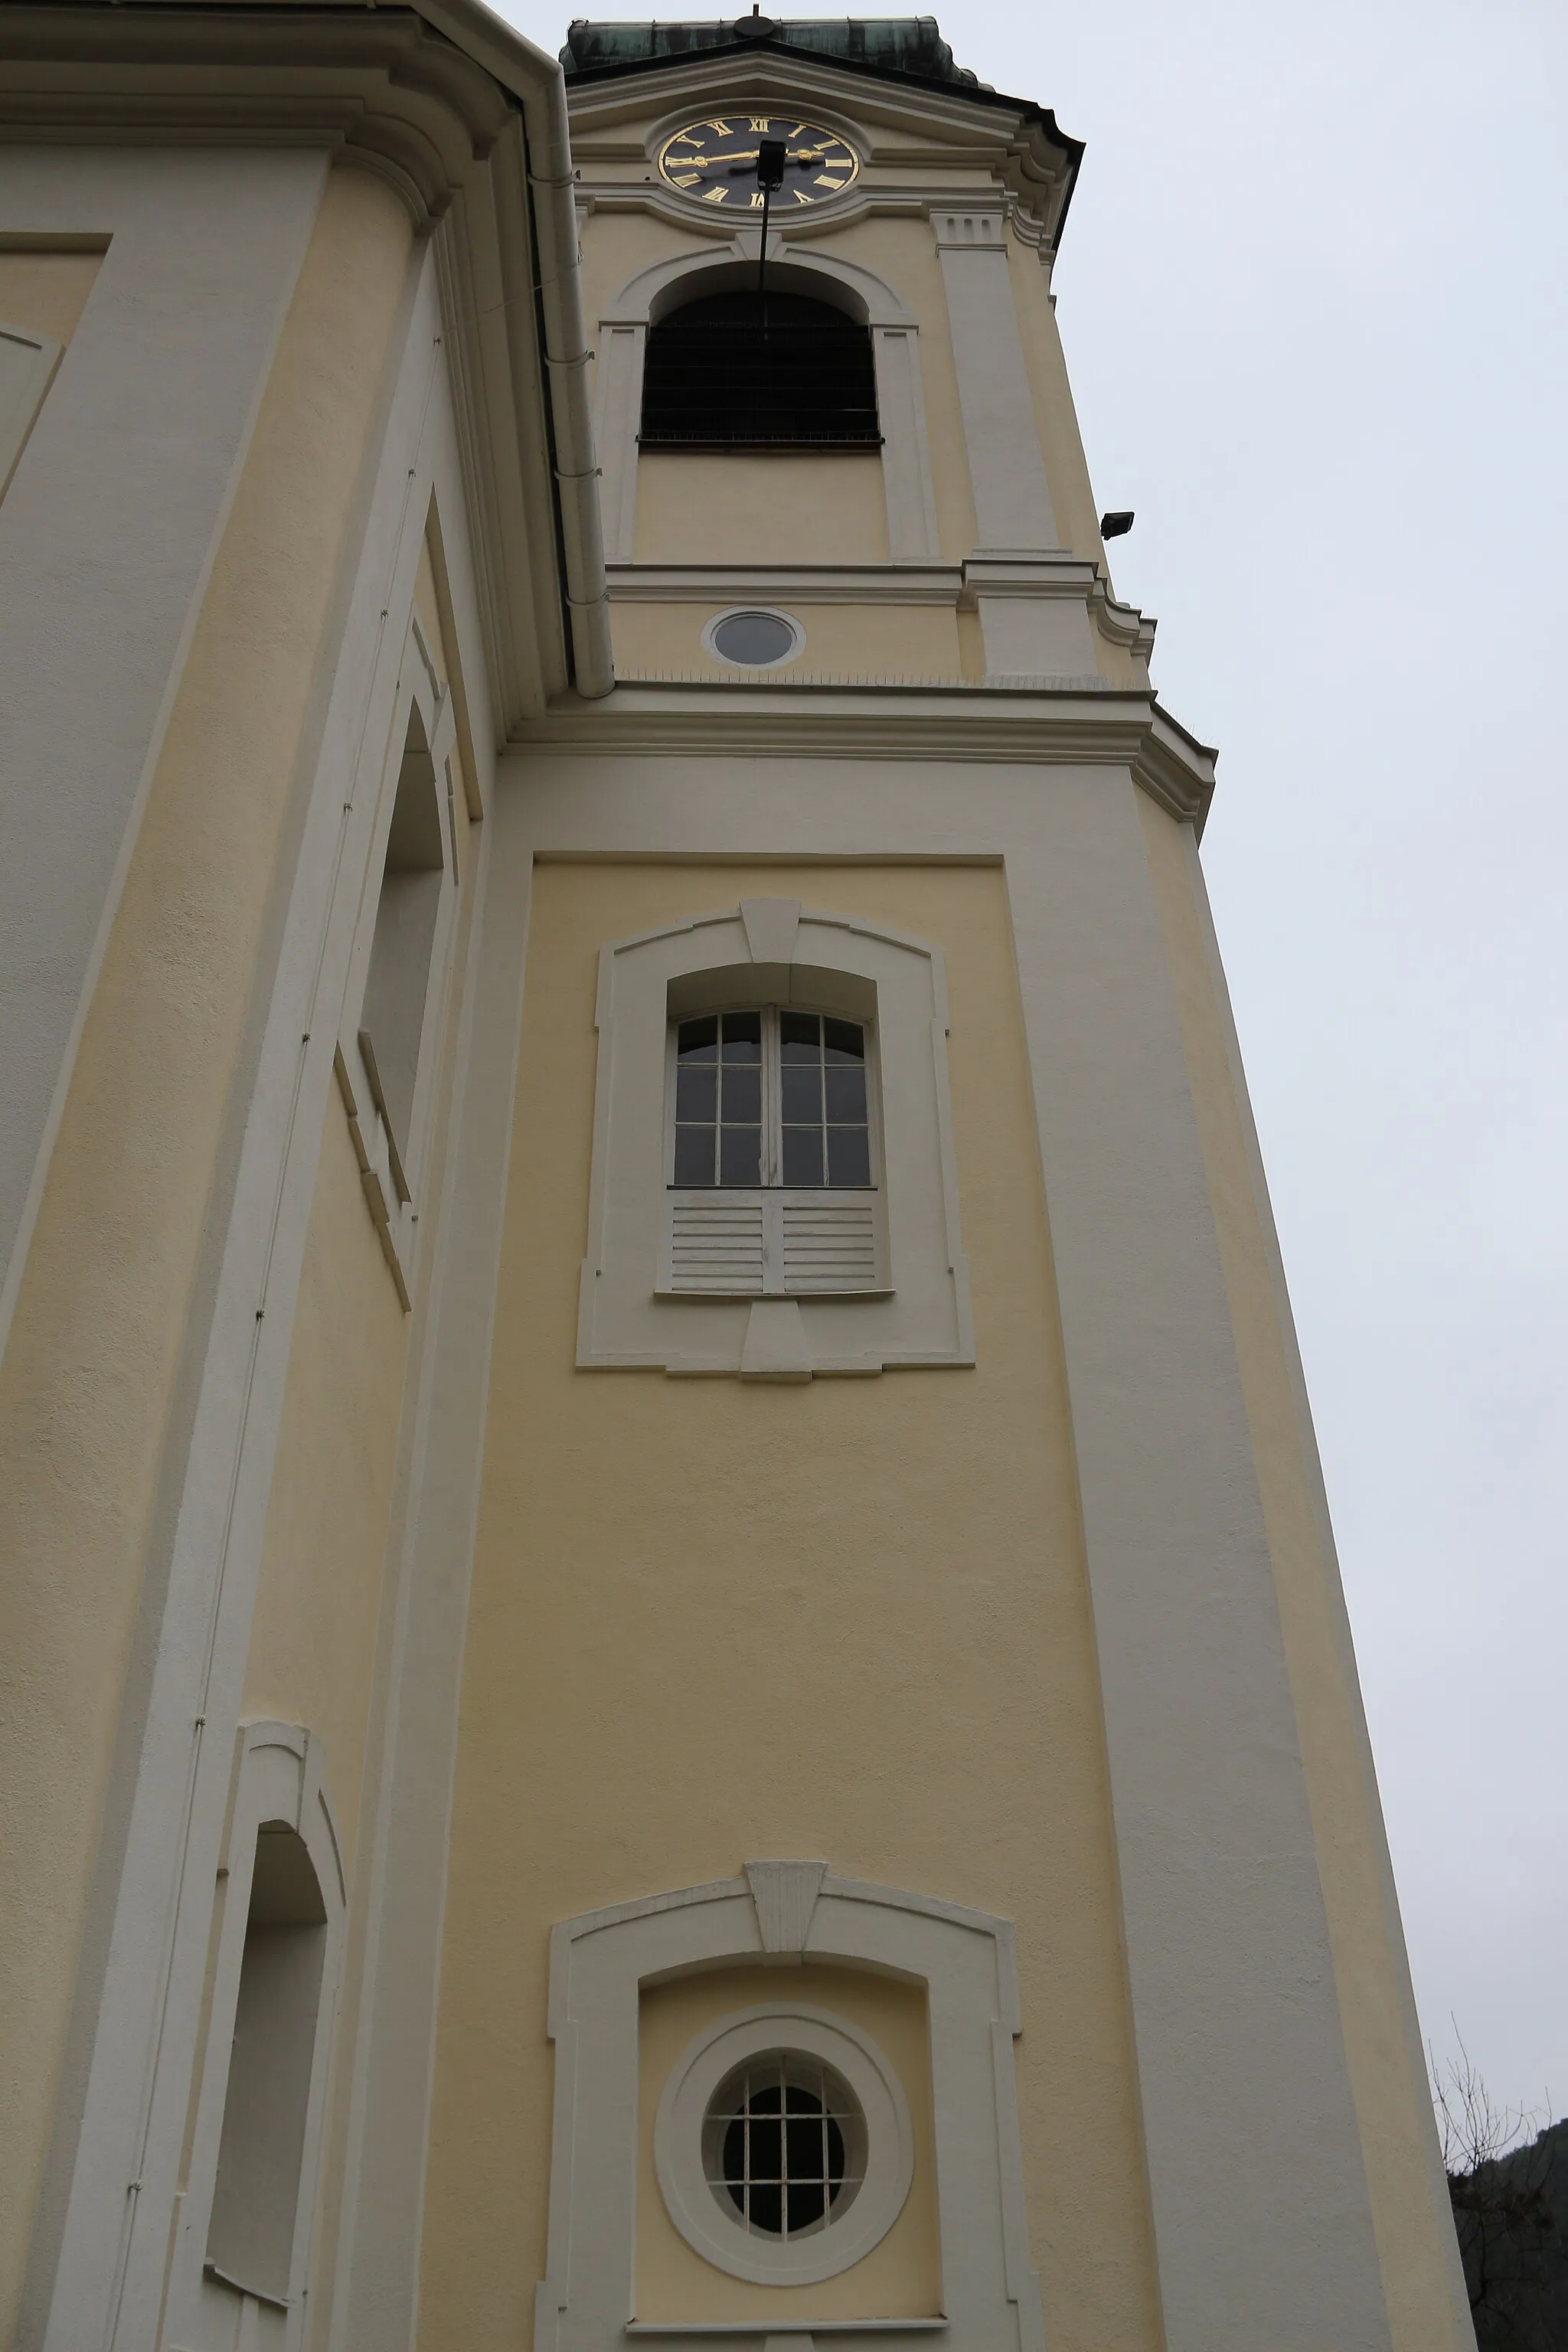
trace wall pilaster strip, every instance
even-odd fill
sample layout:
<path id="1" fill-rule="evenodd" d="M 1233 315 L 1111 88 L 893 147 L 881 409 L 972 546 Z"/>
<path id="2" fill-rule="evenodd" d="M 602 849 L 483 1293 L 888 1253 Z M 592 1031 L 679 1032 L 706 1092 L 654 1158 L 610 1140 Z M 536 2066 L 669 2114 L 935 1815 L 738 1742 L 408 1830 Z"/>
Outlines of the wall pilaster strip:
<path id="1" fill-rule="evenodd" d="M 1168 2352 L 1321 2352 L 1321 2346 L 1385 2347 L 1389 2339 L 1278 1606 L 1222 1272 L 1173 992 L 1131 785 L 1061 770 L 1032 837 L 1007 862 L 1060 1309 L 1098 1648 L 1160 2280 Z"/>
<path id="2" fill-rule="evenodd" d="M 879 418 L 883 438 L 882 461 L 889 560 L 895 562 L 932 562 L 941 557 L 921 375 L 918 336 L 913 327 L 875 327 L 872 331 Z"/>
<path id="3" fill-rule="evenodd" d="M 647 324 L 601 322 L 597 360 L 595 436 L 600 469 L 603 530 L 606 562 L 631 562 L 634 559 L 638 428 Z"/>
<path id="4" fill-rule="evenodd" d="M 1059 545 L 1009 276 L 1003 215 L 966 211 L 932 214 L 948 311 L 975 519 L 977 550 L 1044 551 Z"/>

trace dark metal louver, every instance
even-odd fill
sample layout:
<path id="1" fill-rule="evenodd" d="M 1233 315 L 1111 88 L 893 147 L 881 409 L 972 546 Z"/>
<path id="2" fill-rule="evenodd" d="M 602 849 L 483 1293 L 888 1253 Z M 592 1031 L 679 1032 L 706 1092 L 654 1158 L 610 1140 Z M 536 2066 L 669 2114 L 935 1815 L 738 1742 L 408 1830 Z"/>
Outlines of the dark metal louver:
<path id="1" fill-rule="evenodd" d="M 879 444 L 872 349 L 868 329 L 829 305 L 796 295 L 747 290 L 700 299 L 666 315 L 651 329 L 647 342 L 641 436 L 642 444 L 701 448 L 772 447 L 857 448 Z"/>

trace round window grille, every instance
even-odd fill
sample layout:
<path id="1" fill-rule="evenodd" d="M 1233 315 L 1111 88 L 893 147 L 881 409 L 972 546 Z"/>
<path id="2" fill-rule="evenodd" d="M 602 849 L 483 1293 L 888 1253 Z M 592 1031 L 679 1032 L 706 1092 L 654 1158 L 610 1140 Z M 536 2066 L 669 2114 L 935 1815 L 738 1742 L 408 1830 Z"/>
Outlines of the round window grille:
<path id="1" fill-rule="evenodd" d="M 716 623 L 711 631 L 711 646 L 724 659 L 742 667 L 771 667 L 792 657 L 799 643 L 798 632 L 787 619 L 778 614 L 763 610 L 746 610 L 730 613 Z"/>
<path id="2" fill-rule="evenodd" d="M 666 2081 L 655 2121 L 653 2158 L 664 2205 L 678 2231 L 703 2259 L 733 2276 L 762 2284 L 801 2284 L 835 2276 L 858 2262 L 890 2231 L 904 2205 L 913 2175 L 914 2144 L 907 2104 L 894 2071 L 868 2036 L 847 2019 L 802 2004 L 780 2003 L 717 2018 L 689 2047 Z"/>
<path id="3" fill-rule="evenodd" d="M 704 2125 L 704 2170 L 721 2209 L 739 2219 L 746 2232 L 785 2241 L 820 2232 L 848 2210 L 865 2178 L 866 2137 L 865 2116 L 852 2091 L 837 2070 L 805 2055 L 779 2050 L 731 2071 L 711 2101 Z"/>

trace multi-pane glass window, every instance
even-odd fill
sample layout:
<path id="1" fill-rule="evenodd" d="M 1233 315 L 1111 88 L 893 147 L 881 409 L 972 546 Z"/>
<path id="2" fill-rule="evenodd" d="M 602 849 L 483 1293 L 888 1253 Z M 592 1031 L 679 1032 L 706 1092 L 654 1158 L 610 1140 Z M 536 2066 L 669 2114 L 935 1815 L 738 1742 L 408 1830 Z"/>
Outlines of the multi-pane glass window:
<path id="1" fill-rule="evenodd" d="M 679 1187 L 867 1188 L 872 1184 L 865 1029 L 860 1024 L 813 1013 L 771 1008 L 706 1015 L 679 1023 L 676 1041 L 674 1184 Z"/>

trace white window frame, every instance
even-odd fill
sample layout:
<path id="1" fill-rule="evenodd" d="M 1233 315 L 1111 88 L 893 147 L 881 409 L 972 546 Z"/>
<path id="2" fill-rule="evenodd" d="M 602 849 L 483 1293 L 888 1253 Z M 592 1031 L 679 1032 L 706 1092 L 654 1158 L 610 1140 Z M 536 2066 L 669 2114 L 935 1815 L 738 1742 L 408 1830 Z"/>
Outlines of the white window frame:
<path id="1" fill-rule="evenodd" d="M 1028 2247 L 1013 2044 L 1022 2027 L 1011 1922 L 914 1893 L 834 1876 L 820 1860 L 750 1862 L 740 1877 L 631 1900 L 561 1923 L 552 1936 L 548 2032 L 556 2050 L 546 2274 L 536 2292 L 535 2352 L 624 2352 L 627 2338 L 654 2336 L 671 2352 L 707 2352 L 717 2333 L 761 2347 L 771 2335 L 875 2334 L 888 2352 L 924 2352 L 935 2332 L 958 2346 L 1010 2346 L 1017 2352 L 1044 2352 L 1043 2305 Z M 790 1954 L 845 1962 L 921 1983 L 929 2018 L 935 2179 L 943 2310 L 926 2318 L 844 2321 L 795 2315 L 790 2283 L 779 2283 L 778 2306 L 731 2321 L 639 2321 L 635 2304 L 636 2136 L 641 1992 L 646 1985 L 742 1960 Z"/>
<path id="2" fill-rule="evenodd" d="M 876 1297 L 892 1295 L 887 1269 L 879 1071 L 875 1015 L 858 999 L 857 1011 L 845 1011 L 841 1002 L 769 1003 L 753 1000 L 714 1006 L 714 1012 L 758 1012 L 763 1017 L 763 1171 L 759 1186 L 680 1186 L 674 1181 L 678 1030 L 690 1010 L 671 1012 L 667 1027 L 665 1110 L 665 1174 L 669 1210 L 660 1257 L 659 1297 L 695 1296 L 697 1286 L 682 1279 L 676 1255 L 676 1231 L 753 1210 L 760 1224 L 761 1265 L 756 1279 L 725 1282 L 721 1276 L 704 1279 L 700 1294 L 707 1297 Z M 870 1181 L 867 1186 L 786 1186 L 782 1182 L 777 1019 L 789 1010 L 855 1022 L 865 1036 Z M 858 1270 L 837 1282 L 818 1265 L 801 1275 L 788 1240 L 792 1220 L 839 1224 L 862 1237 Z"/>
<path id="3" fill-rule="evenodd" d="M 182 2199 L 170 2282 L 166 2340 L 188 2352 L 228 2352 L 235 2342 L 298 2352 L 305 2342 L 309 2283 L 334 2020 L 341 1979 L 347 1893 L 338 1837 L 323 1780 L 323 1757 L 321 1740 L 300 1727 L 264 1719 L 241 1726 L 237 1745 L 234 1795 L 219 1882 L 222 1910 L 213 1974 L 209 2018 L 192 2137 L 188 2184 Z M 258 1832 L 272 1822 L 289 1825 L 306 1846 L 326 1912 L 325 1942 L 288 2291 L 285 2299 L 250 2293 L 215 2272 L 207 2253 Z"/>
<path id="4" fill-rule="evenodd" d="M 444 684 L 416 614 L 411 618 L 396 685 L 365 885 L 352 954 L 335 1066 L 368 1204 L 404 1307 L 411 1307 L 416 1270 L 420 1220 L 436 1102 L 439 1043 L 445 1025 L 460 893 L 454 809 L 456 722 L 450 686 Z M 387 1114 L 363 1011 L 385 859 L 411 713 L 417 709 L 434 773 L 445 872 L 433 939 L 406 1149 L 401 1149 Z"/>
<path id="5" fill-rule="evenodd" d="M 962 1251 L 947 1076 L 945 978 L 940 950 L 924 941 L 791 900 L 762 898 L 607 945 L 601 952 L 596 1023 L 599 1036 L 588 1247 L 581 1284 L 577 1364 L 584 1370 L 640 1369 L 784 1380 L 879 1371 L 889 1364 L 963 1365 L 974 1360 L 967 1273 Z M 672 1021 L 729 1004 L 805 1009 L 857 1021 L 866 1027 L 874 1187 L 675 1191 L 670 1180 Z M 872 1225 L 868 1244 L 856 1245 L 850 1278 L 792 1282 L 784 1271 L 791 1208 Z M 748 1262 L 717 1283 L 677 1279 L 677 1211 L 714 1219 L 739 1208 L 760 1228 L 742 1236 Z M 781 1222 L 770 1236 L 760 1230 L 763 1218 Z"/>
<path id="6" fill-rule="evenodd" d="M 882 2241 L 903 2210 L 914 2175 L 914 2136 L 908 2104 L 895 2068 L 870 2036 L 847 2018 L 804 2003 L 774 2003 L 727 2013 L 696 2036 L 667 2079 L 654 2126 L 654 2159 L 661 2197 L 675 2229 L 703 2259 L 729 2274 L 755 2284 L 797 2285 L 821 2282 L 848 2270 Z M 703 2160 L 704 2135 L 711 2103 L 725 2078 L 741 2063 L 776 2050 L 818 2061 L 841 2075 L 858 2105 L 866 2136 L 865 2174 L 847 2210 L 809 2234 L 774 2240 L 744 2230 L 712 2190 Z"/>

